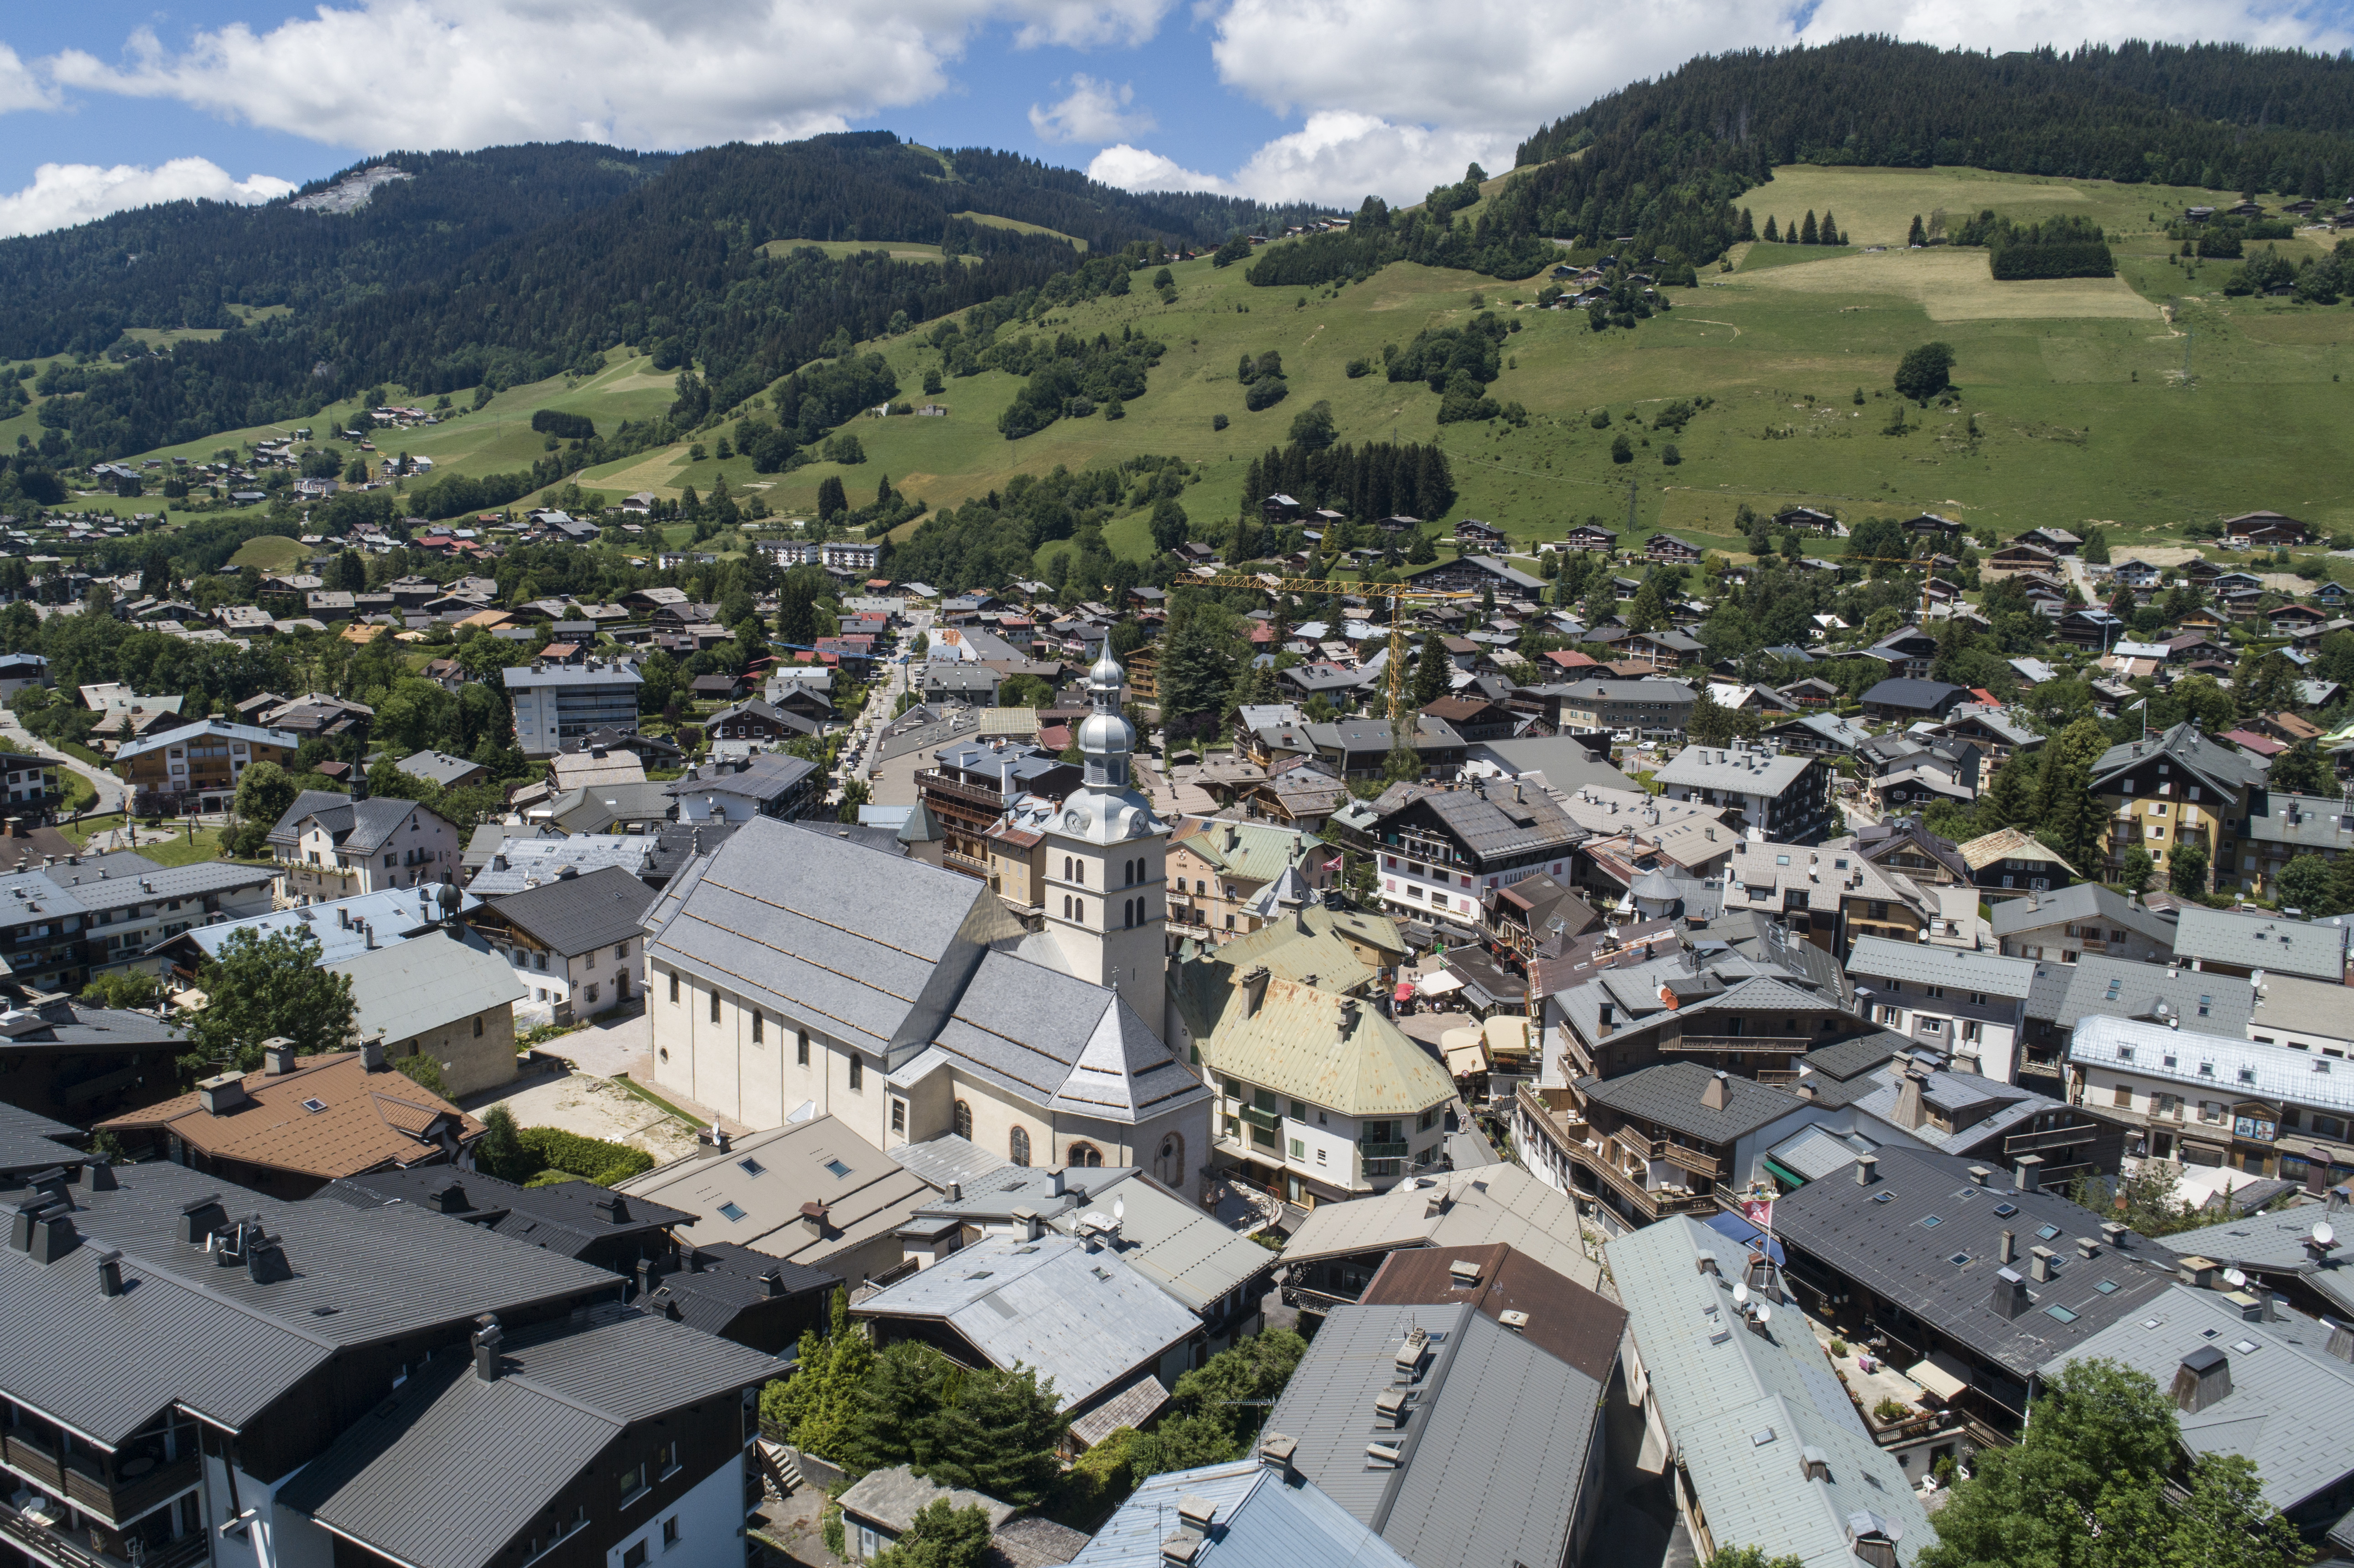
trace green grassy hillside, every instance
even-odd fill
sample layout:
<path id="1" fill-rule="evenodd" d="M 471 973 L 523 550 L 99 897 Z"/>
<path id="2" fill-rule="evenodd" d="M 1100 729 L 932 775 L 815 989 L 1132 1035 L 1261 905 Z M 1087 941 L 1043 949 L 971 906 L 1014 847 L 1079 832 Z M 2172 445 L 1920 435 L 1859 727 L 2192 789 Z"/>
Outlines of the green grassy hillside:
<path id="1" fill-rule="evenodd" d="M 1160 452 L 1201 465 L 1184 504 L 1198 521 L 1234 516 L 1249 459 L 1285 440 L 1295 414 L 1328 399 L 1343 439 L 1439 440 L 1451 454 L 1462 515 L 1485 517 L 1533 544 L 1591 514 L 1640 529 L 1664 525 L 1729 546 L 1735 508 L 1806 502 L 1855 515 L 1932 508 L 2009 533 L 2040 524 L 2111 523 L 2120 544 L 2171 536 L 2186 523 L 2264 506 L 2291 512 L 2327 530 L 2354 531 L 2354 494 L 2338 479 L 2354 415 L 2354 387 L 2343 382 L 2354 310 L 2221 296 L 2232 263 L 2171 266 L 2158 224 L 2209 192 L 1949 171 L 1797 168 L 1744 197 L 1759 223 L 1830 210 L 1859 249 L 1756 247 L 1634 331 L 1593 332 L 1583 314 L 1535 309 L 1538 287 L 1397 263 L 1360 285 L 1310 291 L 1253 289 L 1239 267 L 1179 264 L 1173 304 L 1145 289 L 1075 308 L 1033 330 L 1118 336 L 1124 325 L 1164 341 L 1168 352 L 1122 419 L 1065 420 L 1013 443 L 995 425 L 1019 384 L 997 372 L 946 382 L 947 417 L 855 420 L 868 461 L 762 477 L 743 458 L 690 462 L 683 445 L 588 471 L 581 484 L 609 493 L 707 491 L 720 474 L 787 516 L 807 514 L 829 475 L 863 503 L 884 474 L 909 496 L 949 505 L 1030 472 Z M 541 449 L 528 415 L 548 406 L 610 421 L 657 413 L 670 402 L 670 378 L 619 354 L 599 376 L 509 390 L 483 411 L 387 442 L 464 472 L 518 468 Z M 1990 208 L 2025 217 L 2083 212 L 2118 237 L 2119 279 L 1996 283 L 1982 250 L 1861 249 L 1901 243 L 1913 215 Z M 1383 347 L 1492 308 L 1518 324 L 1492 397 L 1526 407 L 1528 423 L 1437 424 L 1439 398 L 1420 383 L 1391 384 L 1379 371 Z M 1935 338 L 1954 345 L 1960 409 L 1913 413 L 1907 434 L 1888 435 L 1893 368 L 1906 349 Z M 1281 352 L 1291 396 L 1267 411 L 1246 411 L 1235 362 L 1271 348 Z M 940 356 L 914 333 L 878 342 L 911 402 Z M 1681 463 L 1665 463 L 1669 435 L 1646 428 L 1667 402 L 1712 400 L 1674 440 Z M 1108 530 L 1113 546 L 1141 555 L 1147 535 L 1133 517 Z M 1638 441 L 1631 463 L 1614 463 L 1609 445 L 1624 430 Z M 1345 366 L 1362 357 L 1376 368 L 1352 379 Z"/>

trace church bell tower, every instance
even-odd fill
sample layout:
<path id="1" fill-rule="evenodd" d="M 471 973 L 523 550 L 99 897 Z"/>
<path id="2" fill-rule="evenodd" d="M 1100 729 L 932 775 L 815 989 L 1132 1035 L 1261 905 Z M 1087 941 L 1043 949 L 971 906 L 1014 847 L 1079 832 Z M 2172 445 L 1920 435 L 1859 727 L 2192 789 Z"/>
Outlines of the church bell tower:
<path id="1" fill-rule="evenodd" d="M 1135 730 L 1120 712 L 1124 673 L 1108 646 L 1087 678 L 1092 711 L 1080 725 L 1076 740 L 1084 759 L 1084 779 L 1045 833 L 1044 902 L 1046 929 L 1055 936 L 1067 969 L 1084 979 L 1114 988 L 1156 1035 L 1165 1036 L 1164 884 L 1168 828 L 1131 781 Z"/>

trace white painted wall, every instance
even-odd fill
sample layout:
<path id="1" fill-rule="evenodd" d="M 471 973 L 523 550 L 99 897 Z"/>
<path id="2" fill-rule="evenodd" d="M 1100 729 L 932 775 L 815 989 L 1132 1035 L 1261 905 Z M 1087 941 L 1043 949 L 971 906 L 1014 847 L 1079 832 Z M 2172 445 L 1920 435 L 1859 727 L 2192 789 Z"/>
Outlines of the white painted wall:
<path id="1" fill-rule="evenodd" d="M 631 1546 L 644 1542 L 646 1568 L 742 1568 L 745 1548 L 741 1536 L 746 1483 L 746 1457 L 741 1451 L 692 1488 L 686 1495 L 662 1510 L 652 1510 L 607 1552 L 607 1568 L 620 1568 Z M 668 1520 L 677 1520 L 677 1541 L 665 1546 L 663 1525 Z"/>

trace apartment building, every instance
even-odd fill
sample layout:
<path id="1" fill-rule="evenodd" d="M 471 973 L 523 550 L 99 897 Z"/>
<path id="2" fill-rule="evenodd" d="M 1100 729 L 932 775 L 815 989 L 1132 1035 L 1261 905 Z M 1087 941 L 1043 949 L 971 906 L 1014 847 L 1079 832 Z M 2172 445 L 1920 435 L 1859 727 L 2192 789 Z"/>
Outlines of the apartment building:
<path id="1" fill-rule="evenodd" d="M 2091 788 L 2109 821 L 2105 844 L 2111 876 L 2120 871 L 2127 849 L 2143 847 L 2162 876 L 2168 875 L 2173 855 L 2188 842 L 2201 844 L 2209 855 L 2208 887 L 2228 886 L 2236 881 L 2252 889 L 2258 871 L 2254 851 L 2243 842 L 2251 790 L 2260 788 L 2264 773 L 2257 759 L 2203 736 L 2194 723 L 2187 721 L 2148 739 L 2108 747 L 2093 766 Z"/>
<path id="2" fill-rule="evenodd" d="M 2077 1022 L 2065 1060 L 2070 1099 L 2134 1122 L 2141 1133 L 2145 1156 L 2326 1187 L 2354 1178 L 2354 1061 L 2319 1052 L 2209 1034 L 2124 1018 L 2092 1016 Z"/>
<path id="3" fill-rule="evenodd" d="M 464 847 L 454 826 L 419 802 L 393 798 L 355 799 L 331 791 L 302 790 L 268 834 L 283 902 L 304 904 L 333 901 L 388 890 L 458 883 Z"/>
<path id="4" fill-rule="evenodd" d="M 2121 894 L 2100 883 L 2085 883 L 2048 893 L 2033 893 L 1993 906 L 1991 927 L 2003 955 L 2074 965 L 2085 954 L 2141 963 L 2167 963 L 2172 958 L 2177 933 L 2176 914 L 2146 907 L 2137 895 Z"/>
<path id="5" fill-rule="evenodd" d="M 536 661 L 532 665 L 509 667 L 501 675 L 512 707 L 516 743 L 527 758 L 546 758 L 562 750 L 564 744 L 602 728 L 633 734 L 638 726 L 638 691 L 643 682 L 634 664 L 617 659 L 609 662 L 592 661 L 578 665 L 557 665 Z"/>
<path id="6" fill-rule="evenodd" d="M 1729 748 L 1690 745 L 1657 770 L 1653 782 L 1670 799 L 1719 806 L 1736 824 L 1759 837 L 1780 842 L 1809 844 L 1819 842 L 1829 825 L 1829 764 L 1818 753 L 1779 753 L 1752 747 L 1744 740 L 1735 739 Z"/>
<path id="7" fill-rule="evenodd" d="M 1539 873 L 1565 879 L 1572 848 L 1587 837 L 1547 791 L 1531 782 L 1478 780 L 1464 788 L 1418 790 L 1407 794 L 1366 830 L 1378 853 L 1376 896 L 1390 913 L 1476 927 L 1485 893 Z"/>
<path id="8" fill-rule="evenodd" d="M 238 782 L 251 763 L 267 760 L 292 768 L 301 741 L 290 732 L 210 720 L 156 732 L 123 743 L 113 755 L 113 769 L 131 792 L 133 811 L 177 815 L 187 810 L 221 811 L 230 808 Z"/>
<path id="9" fill-rule="evenodd" d="M 1857 941 L 1847 959 L 1847 971 L 1855 983 L 1858 1007 L 1881 1026 L 1949 1055 L 1959 1069 L 2007 1083 L 2016 1082 L 2021 1058 L 2026 1001 L 2035 980 L 2037 967 L 2030 961 L 1981 951 L 1869 937 Z"/>

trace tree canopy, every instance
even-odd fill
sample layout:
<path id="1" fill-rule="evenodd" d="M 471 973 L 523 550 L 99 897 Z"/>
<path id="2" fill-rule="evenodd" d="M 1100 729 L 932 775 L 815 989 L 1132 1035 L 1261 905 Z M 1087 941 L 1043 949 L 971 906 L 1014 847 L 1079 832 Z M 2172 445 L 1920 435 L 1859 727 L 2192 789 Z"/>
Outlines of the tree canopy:
<path id="1" fill-rule="evenodd" d="M 249 928 L 234 931 L 200 971 L 199 985 L 208 1000 L 189 1027 L 190 1052 L 181 1059 L 184 1070 L 195 1074 L 216 1069 L 214 1064 L 225 1061 L 246 1072 L 261 1065 L 261 1042 L 277 1036 L 292 1040 L 300 1055 L 347 1048 L 353 1030 L 355 1012 L 350 979 L 320 967 L 321 942 L 309 929 L 276 932 L 263 938 Z"/>

